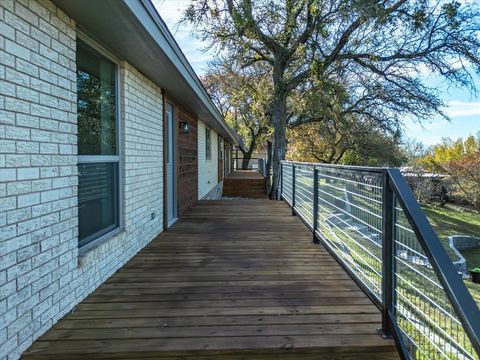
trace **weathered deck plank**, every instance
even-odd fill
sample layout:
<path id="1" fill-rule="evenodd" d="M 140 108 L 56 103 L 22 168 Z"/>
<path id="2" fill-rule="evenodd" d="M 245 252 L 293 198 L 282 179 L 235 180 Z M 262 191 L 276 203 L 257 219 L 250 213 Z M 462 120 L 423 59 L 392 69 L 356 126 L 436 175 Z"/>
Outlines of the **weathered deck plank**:
<path id="1" fill-rule="evenodd" d="M 235 170 L 225 178 L 223 184 L 223 197 L 261 198 L 266 198 L 265 179 L 261 173 L 257 170 Z"/>
<path id="2" fill-rule="evenodd" d="M 157 238 L 102 285 L 73 311 L 39 339 L 24 354 L 25 359 L 137 359 L 142 358 L 175 359 L 389 359 L 398 358 L 393 341 L 381 339 L 376 330 L 380 325 L 380 312 L 321 245 L 311 245 L 311 234 L 283 203 L 260 200 L 201 202 L 169 230 Z"/>

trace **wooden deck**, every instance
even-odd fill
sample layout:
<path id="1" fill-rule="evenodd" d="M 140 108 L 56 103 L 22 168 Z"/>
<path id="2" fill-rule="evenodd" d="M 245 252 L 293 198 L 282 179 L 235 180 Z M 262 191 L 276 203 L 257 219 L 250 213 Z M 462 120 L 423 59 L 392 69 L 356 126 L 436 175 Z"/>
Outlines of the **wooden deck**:
<path id="1" fill-rule="evenodd" d="M 380 312 L 321 245 L 311 245 L 311 234 L 284 203 L 265 200 L 202 201 L 167 231 L 158 237 L 43 336 L 24 353 L 24 359 L 197 359 L 398 359 L 393 341 L 381 339 L 376 330 L 380 325 Z"/>
<path id="2" fill-rule="evenodd" d="M 266 198 L 265 179 L 261 173 L 257 170 L 235 170 L 224 179 L 223 190 L 223 196 L 227 197 L 262 198 Z"/>
<path id="3" fill-rule="evenodd" d="M 237 180 L 247 180 L 249 179 L 264 180 L 264 178 L 261 173 L 257 170 L 236 170 L 229 174 L 227 178 Z"/>

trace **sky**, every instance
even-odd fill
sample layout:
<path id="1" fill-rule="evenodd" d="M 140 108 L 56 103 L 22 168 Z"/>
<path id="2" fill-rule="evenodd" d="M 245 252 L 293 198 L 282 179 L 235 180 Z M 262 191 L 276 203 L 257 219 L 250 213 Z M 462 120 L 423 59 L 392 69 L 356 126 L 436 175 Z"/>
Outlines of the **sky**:
<path id="1" fill-rule="evenodd" d="M 439 143 L 443 137 L 457 138 L 461 137 L 465 138 L 470 135 L 476 135 L 480 130 L 480 96 L 473 96 L 466 89 L 449 87 L 444 83 L 434 78 L 426 79 L 427 83 L 435 86 L 439 91 L 443 100 L 448 105 L 444 112 L 451 118 L 451 122 L 440 118 L 434 118 L 430 121 L 420 124 L 413 119 L 405 119 L 404 128 L 406 136 L 422 142 L 428 146 Z M 208 69 L 208 62 L 214 59 L 215 54 L 203 51 L 207 45 L 194 37 L 188 24 L 183 23 L 178 27 L 178 21 L 191 0 L 152 0 L 159 13 L 169 28 L 191 65 L 199 76 L 203 75 Z M 475 80 L 476 86 L 480 91 L 480 77 L 476 76 Z"/>

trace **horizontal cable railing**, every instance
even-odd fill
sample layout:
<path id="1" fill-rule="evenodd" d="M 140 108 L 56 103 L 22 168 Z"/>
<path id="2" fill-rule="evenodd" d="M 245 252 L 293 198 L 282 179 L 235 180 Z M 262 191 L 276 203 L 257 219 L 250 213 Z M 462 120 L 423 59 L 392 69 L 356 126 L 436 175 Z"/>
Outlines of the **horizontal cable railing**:
<path id="1" fill-rule="evenodd" d="M 262 164 L 260 164 L 263 159 L 259 158 L 247 158 L 235 157 L 233 158 L 234 164 L 234 170 L 260 170 L 260 168 Z"/>
<path id="2" fill-rule="evenodd" d="M 480 345 L 480 314 L 476 305 L 461 279 L 399 170 L 392 169 L 316 164 L 284 161 L 281 166 L 280 192 L 282 197 L 311 230 L 315 242 L 321 242 L 342 265 L 379 307 L 382 312 L 382 333 L 386 336 L 393 336 L 403 359 L 479 359 Z"/>

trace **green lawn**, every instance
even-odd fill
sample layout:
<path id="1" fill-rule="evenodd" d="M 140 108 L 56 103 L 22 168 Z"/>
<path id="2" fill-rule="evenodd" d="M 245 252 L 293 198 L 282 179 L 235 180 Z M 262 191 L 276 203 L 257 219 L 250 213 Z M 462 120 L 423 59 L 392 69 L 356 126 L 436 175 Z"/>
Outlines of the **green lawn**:
<path id="1" fill-rule="evenodd" d="M 452 209 L 429 206 L 422 206 L 430 222 L 452 259 L 455 259 L 455 255 L 448 245 L 448 236 L 453 235 L 461 235 L 480 236 L 480 214 L 467 211 L 457 211 Z M 463 251 L 462 254 L 467 260 L 467 268 L 472 268 L 480 265 L 480 249 L 474 249 Z M 472 295 L 480 307 L 480 284 L 472 284 L 469 280 L 465 282 Z"/>
<path id="2" fill-rule="evenodd" d="M 463 211 L 463 212 L 450 209 L 430 206 L 423 206 L 423 208 L 432 225 L 440 238 L 448 243 L 447 237 L 451 235 L 461 235 L 480 236 L 480 214 L 467 211 Z"/>
<path id="3" fill-rule="evenodd" d="M 469 269 L 477 267 L 480 267 L 480 248 L 476 248 L 478 249 L 473 249 L 461 251 L 462 254 L 465 258 L 467 262 L 467 266 Z"/>

